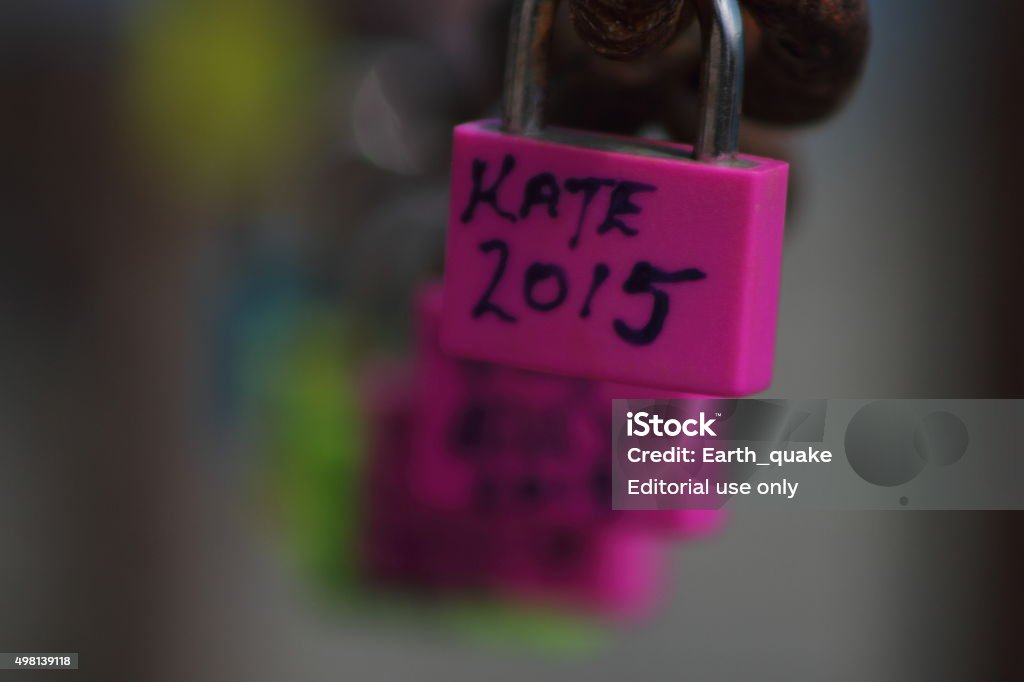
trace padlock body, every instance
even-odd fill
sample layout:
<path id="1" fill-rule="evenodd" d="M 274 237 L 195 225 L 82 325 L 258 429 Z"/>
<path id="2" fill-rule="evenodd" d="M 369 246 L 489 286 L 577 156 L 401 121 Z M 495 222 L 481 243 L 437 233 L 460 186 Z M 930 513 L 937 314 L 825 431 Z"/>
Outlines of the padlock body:
<path id="1" fill-rule="evenodd" d="M 445 266 L 445 300 L 441 337 L 443 349 L 455 355 L 546 372 L 673 390 L 725 396 L 748 395 L 770 385 L 779 292 L 788 165 L 779 161 L 741 155 L 733 166 L 692 162 L 687 146 L 553 130 L 535 138 L 502 133 L 494 120 L 463 124 L 455 129 L 450 213 Z"/>
<path id="2" fill-rule="evenodd" d="M 406 377 L 377 374 L 367 378 L 371 455 L 368 465 L 366 505 L 360 557 L 363 574 L 374 586 L 423 589 L 439 595 L 486 595 L 538 602 L 624 619 L 645 615 L 656 605 L 664 585 L 661 568 L 665 559 L 663 543 L 657 536 L 619 525 L 555 522 L 512 515 L 497 516 L 482 514 L 479 510 L 443 507 L 421 501 L 409 487 L 415 479 L 410 467 L 413 463 L 411 440 L 421 411 L 416 394 Z"/>

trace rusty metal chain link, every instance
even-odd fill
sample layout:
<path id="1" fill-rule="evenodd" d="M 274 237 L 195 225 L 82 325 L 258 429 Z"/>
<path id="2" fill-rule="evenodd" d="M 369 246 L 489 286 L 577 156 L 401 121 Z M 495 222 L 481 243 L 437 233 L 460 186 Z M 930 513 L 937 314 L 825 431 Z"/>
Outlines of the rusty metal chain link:
<path id="1" fill-rule="evenodd" d="M 838 109 L 857 83 L 868 49 L 870 26 L 867 0 L 741 0 L 748 29 L 748 64 L 743 111 L 751 118 L 771 123 L 797 125 L 820 120 Z M 644 64 L 638 71 L 652 77 L 656 71 L 679 84 L 696 72 L 699 49 L 676 49 L 671 41 L 695 22 L 694 0 L 569 0 L 569 16 L 578 38 L 601 57 Z M 578 79 L 583 83 L 594 76 L 612 85 L 612 91 L 635 84 L 638 76 L 608 64 L 600 65 L 570 54 L 574 66 L 587 65 Z M 627 108 L 648 110 L 638 118 L 659 119 L 665 103 L 657 100 L 644 107 L 642 101 L 664 99 L 656 87 L 646 94 L 632 93 Z M 627 110 L 627 120 L 615 128 L 630 128 L 634 122 Z"/>
<path id="2" fill-rule="evenodd" d="M 870 28 L 867 0 L 742 0 L 759 31 L 759 43 L 752 55 L 748 69 L 746 111 L 751 117 L 775 123 L 798 124 L 822 119 L 837 110 L 854 88 L 861 74 L 868 51 Z"/>
<path id="3" fill-rule="evenodd" d="M 684 0 L 570 0 L 569 7 L 572 23 L 580 37 L 592 48 L 603 56 L 614 59 L 626 60 L 638 57 L 652 49 L 662 47 L 675 37 L 679 27 L 684 5 Z"/>

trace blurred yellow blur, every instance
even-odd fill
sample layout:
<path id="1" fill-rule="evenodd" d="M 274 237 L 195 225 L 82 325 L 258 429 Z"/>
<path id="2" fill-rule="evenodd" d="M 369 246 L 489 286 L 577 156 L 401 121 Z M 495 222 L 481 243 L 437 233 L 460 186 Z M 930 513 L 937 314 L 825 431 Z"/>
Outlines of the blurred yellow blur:
<path id="1" fill-rule="evenodd" d="M 133 19 L 139 24 L 131 32 L 126 78 L 126 101 L 130 126 L 140 134 L 142 147 L 154 156 L 154 164 L 168 175 L 170 181 L 194 188 L 218 190 L 258 182 L 281 172 L 281 168 L 307 142 L 313 101 L 316 96 L 315 68 L 322 46 L 305 3 L 270 0 L 186 0 L 182 2 L 164 2 L 143 11 Z"/>

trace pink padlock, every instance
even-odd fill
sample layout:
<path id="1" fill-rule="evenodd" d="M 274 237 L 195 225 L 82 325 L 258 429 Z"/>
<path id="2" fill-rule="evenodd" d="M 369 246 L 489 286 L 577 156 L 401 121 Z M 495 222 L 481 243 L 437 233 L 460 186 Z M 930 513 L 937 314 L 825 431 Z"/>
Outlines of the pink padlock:
<path id="1" fill-rule="evenodd" d="M 711 395 L 747 395 L 770 385 L 779 291 L 788 170 L 787 163 L 735 153 L 742 95 L 743 28 L 737 0 L 714 0 L 702 19 L 706 35 L 699 132 L 696 147 L 542 127 L 547 54 L 557 0 L 518 0 L 511 31 L 503 120 L 468 123 L 455 128 L 451 200 L 445 274 L 445 307 L 441 343 L 451 354 L 553 373 Z"/>

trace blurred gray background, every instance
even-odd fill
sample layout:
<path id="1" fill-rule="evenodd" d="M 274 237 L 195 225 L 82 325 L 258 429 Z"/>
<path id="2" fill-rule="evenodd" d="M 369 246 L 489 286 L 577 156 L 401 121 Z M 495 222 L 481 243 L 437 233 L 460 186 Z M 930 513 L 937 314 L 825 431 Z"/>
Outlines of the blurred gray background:
<path id="1" fill-rule="evenodd" d="M 4 174 L 0 415 L 0 650 L 80 651 L 79 673 L 25 673 L 30 679 L 221 680 L 611 680 L 964 681 L 1021 679 L 1021 521 L 1018 515 L 987 513 L 782 513 L 732 517 L 721 535 L 673 549 L 671 594 L 652 622 L 618 630 L 598 652 L 578 656 L 539 653 L 520 647 L 483 646 L 426 628 L 369 627 L 326 609 L 270 549 L 245 512 L 242 497 L 201 462 L 217 457 L 195 399 L 202 372 L 196 362 L 192 280 L 218 246 L 207 230 L 210 206 L 158 189 L 117 149 L 125 144 L 113 105 L 119 93 L 104 74 L 123 59 L 115 40 L 121 4 L 99 5 L 91 13 L 67 2 L 11 2 L 0 13 L 4 29 Z M 1017 2 L 874 2 L 874 43 L 863 85 L 843 112 L 822 126 L 790 134 L 800 192 L 788 235 L 775 382 L 769 395 L 780 397 L 1019 397 L 1022 368 L 1019 181 L 1022 47 L 1016 35 L 1024 15 Z"/>

